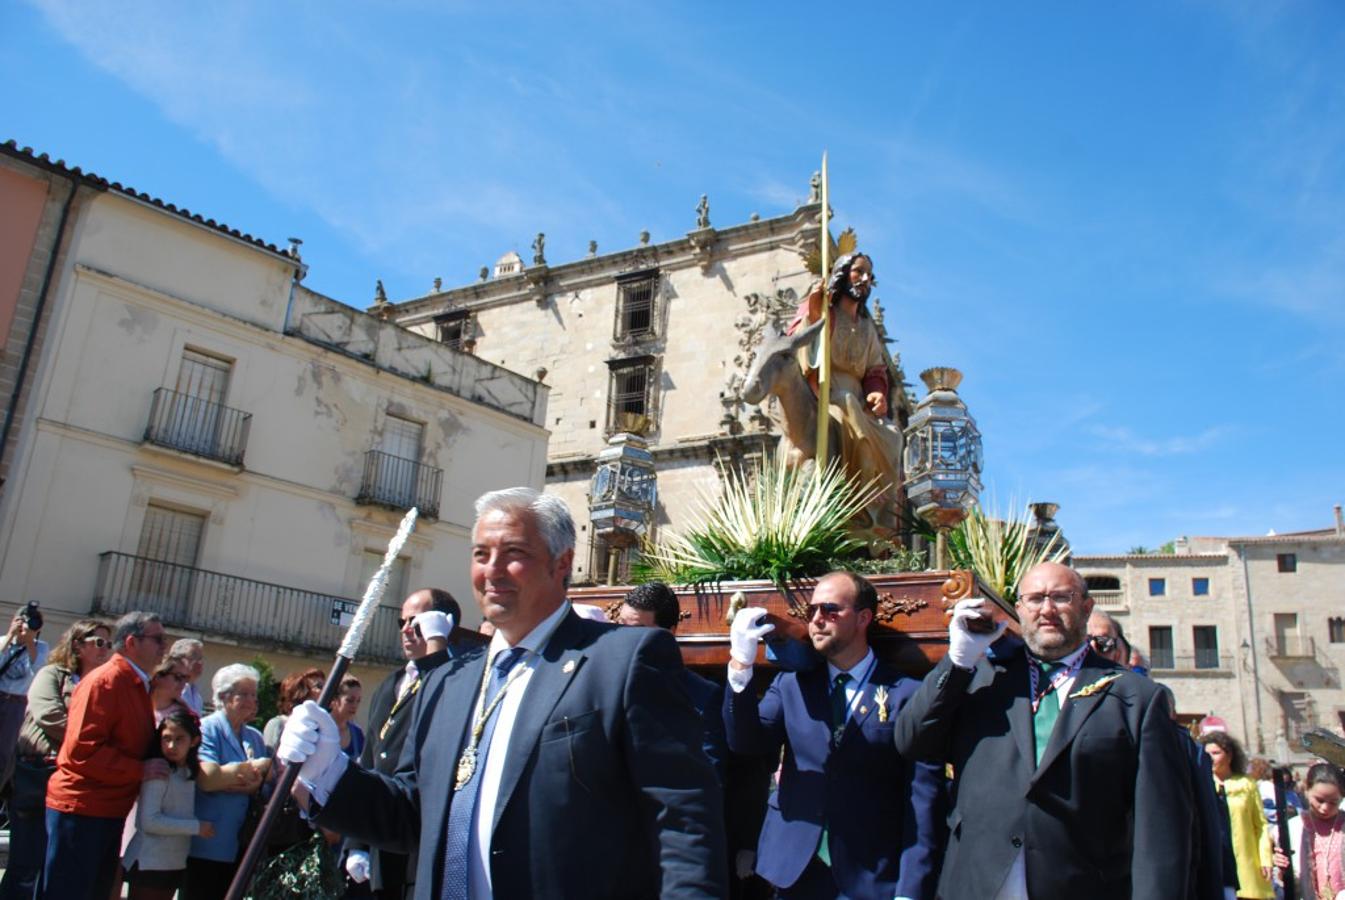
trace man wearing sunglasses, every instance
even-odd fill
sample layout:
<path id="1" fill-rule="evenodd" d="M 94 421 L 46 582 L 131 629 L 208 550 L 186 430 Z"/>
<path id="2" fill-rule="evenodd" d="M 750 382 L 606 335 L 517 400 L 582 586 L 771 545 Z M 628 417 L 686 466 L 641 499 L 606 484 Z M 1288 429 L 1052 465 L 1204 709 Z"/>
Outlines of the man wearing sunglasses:
<path id="1" fill-rule="evenodd" d="M 460 606 L 449 592 L 435 587 L 412 592 L 403 602 L 399 617 L 401 644 L 406 666 L 389 674 L 373 693 L 368 718 L 370 740 L 366 743 L 360 762 L 362 767 L 389 775 L 395 773 L 410 726 L 413 704 L 427 675 L 451 658 L 449 639 L 453 629 L 461 618 Z M 375 897 L 401 899 L 407 892 L 408 880 L 415 870 L 412 855 L 386 850 L 373 850 L 367 842 L 350 839 L 346 841 L 346 872 L 355 883 L 368 885 L 368 891 Z M 347 895 L 359 897 L 364 889 L 356 888 Z"/>
<path id="2" fill-rule="evenodd" d="M 951 833 L 938 893 L 948 900 L 1131 900 L 1186 900 L 1192 861 L 1193 791 L 1189 767 L 1172 725 L 1169 701 L 1157 685 L 1090 650 L 1086 625 L 1093 604 L 1081 575 L 1066 566 L 1048 562 L 1031 568 L 1019 582 L 1017 608 L 1024 646 L 987 660 L 986 651 L 1007 626 L 991 624 L 985 599 L 965 599 L 954 607 L 947 652 L 897 719 L 896 746 L 904 755 L 953 765 L 956 803 L 949 821 Z"/>
<path id="3" fill-rule="evenodd" d="M 166 652 L 166 637 L 162 623 L 154 613 L 130 612 L 118 619 L 111 638 L 116 652 L 112 659 L 81 679 L 71 698 L 67 728 L 57 759 L 57 767 L 48 784 L 46 819 L 49 846 L 36 897 L 40 900 L 110 896 L 124 822 L 138 796 L 143 778 L 168 778 L 168 765 L 162 758 L 146 760 L 156 731 L 150 693 L 150 676 Z"/>
<path id="4" fill-rule="evenodd" d="M 779 673 L 760 701 L 750 683 L 760 638 L 775 627 L 761 622 L 767 610 L 749 607 L 736 614 L 731 630 L 731 656 L 724 712 L 731 750 L 775 758 L 785 748 L 777 793 L 769 803 L 757 850 L 757 873 L 775 886 L 781 898 L 933 898 L 941 841 L 943 776 L 941 767 L 909 762 L 897 754 L 892 743 L 893 722 L 919 683 L 878 661 L 866 638 L 878 605 L 875 589 L 864 577 L 837 571 L 820 579 L 809 603 L 808 634 L 813 647 L 826 662 L 808 671 Z"/>

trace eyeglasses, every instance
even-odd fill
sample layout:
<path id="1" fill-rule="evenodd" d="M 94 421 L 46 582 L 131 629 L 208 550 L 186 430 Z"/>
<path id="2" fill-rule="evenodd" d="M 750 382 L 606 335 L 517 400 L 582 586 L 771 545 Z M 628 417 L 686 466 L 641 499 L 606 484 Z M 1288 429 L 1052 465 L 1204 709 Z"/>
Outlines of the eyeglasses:
<path id="1" fill-rule="evenodd" d="M 229 691 L 228 696 L 240 699 L 249 700 L 257 700 L 259 695 L 255 692 L 249 692 Z"/>
<path id="2" fill-rule="evenodd" d="M 836 619 L 846 608 L 836 603 L 823 602 L 809 605 L 809 622 L 820 612 L 825 619 Z"/>
<path id="3" fill-rule="evenodd" d="M 1117 647 L 1119 643 L 1116 637 L 1108 635 L 1092 635 L 1088 637 L 1089 643 L 1100 653 L 1109 653 L 1114 651 Z"/>
<path id="4" fill-rule="evenodd" d="M 111 640 L 99 636 L 81 638 L 81 643 L 91 643 L 97 648 L 102 649 L 111 647 Z"/>
<path id="5" fill-rule="evenodd" d="M 1075 591 L 1058 591 L 1047 593 L 1035 593 L 1019 595 L 1018 600 L 1024 605 L 1031 608 L 1041 607 L 1048 598 L 1056 606 L 1067 606 L 1074 602 L 1080 595 Z"/>

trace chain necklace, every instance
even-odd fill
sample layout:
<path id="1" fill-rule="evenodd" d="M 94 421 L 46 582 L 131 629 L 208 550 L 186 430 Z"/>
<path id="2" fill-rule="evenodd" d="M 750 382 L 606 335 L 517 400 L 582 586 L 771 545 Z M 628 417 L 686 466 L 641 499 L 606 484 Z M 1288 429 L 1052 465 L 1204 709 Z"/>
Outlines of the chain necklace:
<path id="1" fill-rule="evenodd" d="M 1322 898 L 1330 898 L 1336 896 L 1331 884 L 1331 871 L 1332 861 L 1340 858 L 1345 831 L 1340 827 L 1341 819 L 1339 815 L 1325 825 L 1325 832 L 1318 829 L 1317 821 L 1310 814 L 1306 818 L 1305 827 L 1312 833 L 1312 863 L 1317 883 L 1317 897 Z"/>
<path id="2" fill-rule="evenodd" d="M 470 736 L 468 747 L 464 749 L 457 763 L 454 790 L 461 790 L 472 778 L 476 770 L 478 758 L 478 747 L 489 719 L 506 694 L 509 688 L 526 669 L 516 663 L 498 692 L 487 706 L 486 701 L 486 694 L 491 673 L 494 667 L 493 663 L 488 662 L 483 673 L 483 677 L 475 707 L 477 711 Z"/>
<path id="3" fill-rule="evenodd" d="M 1080 670 L 1087 653 L 1079 653 L 1069 665 L 1064 665 L 1059 661 L 1040 661 L 1028 654 L 1028 667 L 1029 671 L 1032 714 L 1036 714 L 1041 703 L 1050 692 L 1066 681 L 1075 678 Z M 1048 684 L 1038 692 L 1041 673 L 1039 661 L 1060 666 L 1050 679 Z M 1063 701 L 1059 704 L 1063 709 Z"/>
<path id="4" fill-rule="evenodd" d="M 390 729 L 393 725 L 396 714 L 412 701 L 424 682 L 424 677 L 417 677 L 415 681 L 405 694 L 397 700 L 380 730 L 379 735 L 380 741 L 385 739 Z"/>

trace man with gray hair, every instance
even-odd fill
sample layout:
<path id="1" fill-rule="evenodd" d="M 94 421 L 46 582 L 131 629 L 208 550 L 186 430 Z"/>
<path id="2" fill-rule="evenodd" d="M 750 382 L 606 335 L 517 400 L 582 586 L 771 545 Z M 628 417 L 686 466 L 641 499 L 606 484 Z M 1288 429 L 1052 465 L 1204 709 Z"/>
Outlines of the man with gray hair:
<path id="1" fill-rule="evenodd" d="M 174 642 L 168 653 L 168 659 L 176 661 L 181 661 L 188 666 L 189 678 L 183 689 L 180 699 L 200 718 L 203 710 L 203 699 L 197 686 L 197 682 L 204 671 L 205 660 L 202 641 L 190 638 L 183 638 Z"/>
<path id="2" fill-rule="evenodd" d="M 488 650 L 468 650 L 430 673 L 414 704 L 411 729 L 398 772 L 393 777 L 346 765 L 331 718 L 311 702 L 295 709 L 286 724 L 277 755 L 301 767 L 299 798 L 321 804 L 317 823 L 391 850 L 421 844 L 414 896 L 431 900 L 501 897 L 640 897 L 721 898 L 728 895 L 721 802 L 713 770 L 701 750 L 702 725 L 679 676 L 683 665 L 674 638 L 663 630 L 624 628 L 579 618 L 565 599 L 576 539 L 573 521 L 563 501 L 525 487 L 487 493 L 477 500 L 470 576 L 479 608 L 496 629 Z M 595 857 L 592 839 L 603 834 L 603 852 Z"/>
<path id="3" fill-rule="evenodd" d="M 162 759 L 146 760 L 155 732 L 149 676 L 164 655 L 166 635 L 157 614 L 131 611 L 118 620 L 113 631 L 114 658 L 81 679 L 70 700 L 67 729 L 57 759 L 57 767 L 48 784 L 46 822 L 49 840 L 44 870 L 37 891 L 37 900 L 109 896 L 115 872 L 124 821 L 138 796 L 143 778 L 167 778 L 167 763 Z"/>

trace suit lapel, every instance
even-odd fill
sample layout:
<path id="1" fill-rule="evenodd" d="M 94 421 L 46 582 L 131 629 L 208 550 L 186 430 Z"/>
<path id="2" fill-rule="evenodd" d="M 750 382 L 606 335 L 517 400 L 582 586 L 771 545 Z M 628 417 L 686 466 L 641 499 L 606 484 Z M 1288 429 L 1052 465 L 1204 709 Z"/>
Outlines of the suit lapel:
<path id="1" fill-rule="evenodd" d="M 829 690 L 829 671 L 824 663 L 813 669 L 797 673 L 796 680 L 806 715 L 801 718 L 800 725 L 808 730 L 808 734 L 798 736 L 800 742 L 794 746 L 810 746 L 829 747 L 832 735 Z M 795 741 L 795 735 L 791 734 L 791 742 Z"/>
<path id="2" fill-rule="evenodd" d="M 1110 687 L 1109 683 L 1085 697 L 1060 698 L 1065 701 L 1045 751 L 1033 777 L 1034 782 L 1061 754 L 1075 738 L 1085 722 L 1099 706 Z M 1114 668 L 1097 666 L 1098 659 L 1090 648 L 1086 654 L 1084 662 L 1070 688 L 1070 697 L 1088 686 L 1117 672 Z"/>
<path id="3" fill-rule="evenodd" d="M 524 771 L 531 759 L 541 733 L 555 707 L 584 664 L 585 654 L 575 646 L 580 642 L 581 621 L 575 613 L 568 612 L 542 651 L 537 657 L 513 725 L 492 822 L 492 835 Z"/>
<path id="4" fill-rule="evenodd" d="M 891 673 L 880 662 L 875 667 L 867 682 L 863 685 L 857 702 L 853 706 L 852 714 L 849 718 L 841 740 L 845 740 L 851 732 L 860 732 L 868 719 L 875 714 L 878 706 L 875 695 L 879 687 L 890 688 L 894 679 Z M 892 702 L 889 698 L 887 702 L 889 716 L 892 712 L 891 706 Z"/>
<path id="5" fill-rule="evenodd" d="M 428 794 L 442 806 L 442 814 L 422 816 L 422 827 L 427 821 L 434 828 L 430 841 L 422 840 L 422 845 L 434 848 L 436 853 L 443 848 L 449 801 L 452 792 L 457 763 L 486 664 L 486 653 L 483 647 L 454 658 L 426 677 L 431 678 L 443 669 L 443 676 L 436 685 L 422 689 L 421 712 L 432 710 L 433 718 L 428 729 L 417 728 L 427 736 L 419 745 L 421 756 L 417 768 L 423 808 Z M 418 735 L 408 733 L 408 740 L 417 741 Z"/>
<path id="6" fill-rule="evenodd" d="M 1021 650 L 1006 662 L 1002 677 L 1007 694 L 1011 730 L 1026 769 L 1029 773 L 1035 769 L 1035 740 L 1030 698 L 1030 687 L 1025 650 Z"/>

